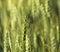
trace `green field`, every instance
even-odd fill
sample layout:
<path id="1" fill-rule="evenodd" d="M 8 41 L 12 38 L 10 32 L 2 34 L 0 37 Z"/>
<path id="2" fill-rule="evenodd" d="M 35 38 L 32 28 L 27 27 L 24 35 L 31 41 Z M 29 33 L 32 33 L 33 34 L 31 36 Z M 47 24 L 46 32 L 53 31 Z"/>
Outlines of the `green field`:
<path id="1" fill-rule="evenodd" d="M 0 52 L 60 52 L 60 0 L 0 0 Z"/>

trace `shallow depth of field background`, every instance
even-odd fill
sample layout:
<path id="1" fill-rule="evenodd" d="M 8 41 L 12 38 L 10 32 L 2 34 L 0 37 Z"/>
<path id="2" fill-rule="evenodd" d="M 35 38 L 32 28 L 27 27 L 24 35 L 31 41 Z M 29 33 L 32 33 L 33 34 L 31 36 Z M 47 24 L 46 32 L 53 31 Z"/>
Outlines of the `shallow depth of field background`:
<path id="1" fill-rule="evenodd" d="M 0 52 L 60 52 L 60 0 L 0 0 Z"/>

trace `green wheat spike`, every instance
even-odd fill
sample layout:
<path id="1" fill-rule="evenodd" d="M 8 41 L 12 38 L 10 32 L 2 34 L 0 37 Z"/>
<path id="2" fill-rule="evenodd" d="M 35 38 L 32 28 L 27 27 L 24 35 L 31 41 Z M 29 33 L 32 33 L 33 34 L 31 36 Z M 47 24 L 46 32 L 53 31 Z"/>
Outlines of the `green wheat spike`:
<path id="1" fill-rule="evenodd" d="M 0 0 L 0 37 L 1 35 L 0 40 L 0 52 L 60 52 L 60 2 L 59 4 L 60 0 Z"/>

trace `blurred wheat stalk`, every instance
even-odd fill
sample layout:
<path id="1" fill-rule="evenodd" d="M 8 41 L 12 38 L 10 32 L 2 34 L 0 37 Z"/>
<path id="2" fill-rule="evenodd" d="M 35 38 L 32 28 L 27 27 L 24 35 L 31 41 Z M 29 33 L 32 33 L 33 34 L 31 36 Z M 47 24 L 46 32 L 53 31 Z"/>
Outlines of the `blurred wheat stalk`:
<path id="1" fill-rule="evenodd" d="M 0 52 L 60 52 L 60 2 L 59 4 L 60 0 L 0 0 L 0 40 L 1 38 L 0 43 Z"/>

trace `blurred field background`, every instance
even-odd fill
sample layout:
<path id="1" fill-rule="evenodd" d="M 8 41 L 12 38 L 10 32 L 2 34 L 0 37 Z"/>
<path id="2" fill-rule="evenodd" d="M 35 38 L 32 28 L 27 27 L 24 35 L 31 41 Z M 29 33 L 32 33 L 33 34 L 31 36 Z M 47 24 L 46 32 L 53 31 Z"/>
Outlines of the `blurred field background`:
<path id="1" fill-rule="evenodd" d="M 60 0 L 0 0 L 0 52 L 60 52 Z"/>

